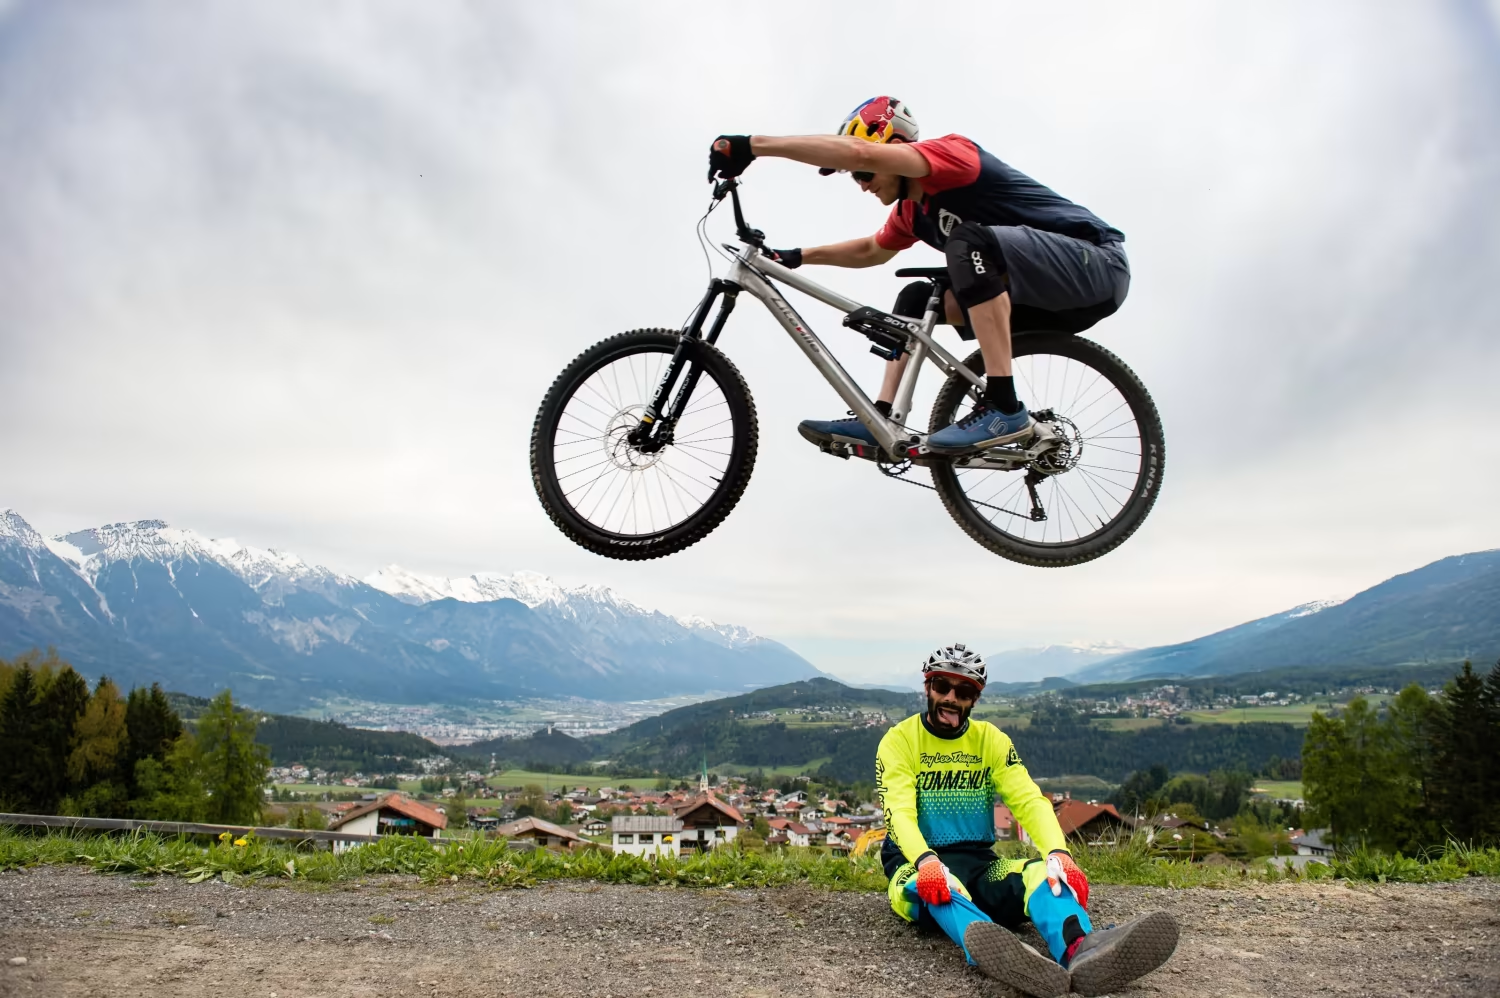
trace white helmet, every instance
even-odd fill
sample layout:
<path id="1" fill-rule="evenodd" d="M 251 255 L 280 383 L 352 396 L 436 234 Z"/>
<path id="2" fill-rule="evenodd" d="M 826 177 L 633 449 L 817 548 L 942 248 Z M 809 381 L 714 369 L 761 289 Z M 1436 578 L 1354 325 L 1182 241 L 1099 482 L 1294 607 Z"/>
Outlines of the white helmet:
<path id="1" fill-rule="evenodd" d="M 958 643 L 933 652 L 924 663 L 921 670 L 924 678 L 933 673 L 944 673 L 975 682 L 982 690 L 987 681 L 987 668 L 982 656 L 967 649 L 964 644 Z"/>

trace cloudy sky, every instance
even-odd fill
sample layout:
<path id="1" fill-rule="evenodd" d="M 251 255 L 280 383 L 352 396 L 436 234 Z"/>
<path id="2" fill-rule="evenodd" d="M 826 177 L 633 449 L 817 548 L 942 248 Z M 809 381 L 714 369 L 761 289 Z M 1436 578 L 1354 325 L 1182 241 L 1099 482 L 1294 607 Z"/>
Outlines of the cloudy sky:
<path id="1" fill-rule="evenodd" d="M 958 639 L 988 650 L 1056 642 L 1114 640 L 1137 646 L 1181 640 L 1316 598 L 1345 595 L 1448 554 L 1500 546 L 1500 334 L 1494 290 L 1500 270 L 1500 2 L 1263 4 L 863 4 L 708 8 L 701 4 L 0 2 L 0 497 L 46 533 L 145 517 L 278 548 L 359 576 L 388 563 L 446 575 L 534 568 L 567 583 L 607 583 L 644 605 L 749 625 L 840 675 L 872 681 L 910 672 L 923 650 Z M 575 548 L 549 525 L 530 487 L 526 440 L 539 399 L 560 367 L 591 343 L 625 328 L 678 325 L 708 276 L 693 228 L 706 203 L 705 146 L 719 132 L 826 133 L 856 102 L 880 92 L 908 101 L 929 136 L 960 132 L 1126 231 L 1134 278 L 1127 306 L 1089 333 L 1125 358 L 1156 395 L 1169 442 L 1163 496 L 1141 532 L 1115 553 L 1081 568 L 1037 571 L 1000 560 L 966 539 L 933 496 L 815 452 L 794 431 L 800 418 L 839 416 L 844 408 L 764 311 L 747 299 L 720 343 L 749 379 L 761 416 L 761 453 L 746 499 L 718 531 L 686 553 L 644 564 L 605 561 Z M 872 233 L 884 211 L 847 180 L 765 160 L 747 174 L 746 205 L 776 246 L 808 245 Z M 813 274 L 854 297 L 885 307 L 899 287 L 893 268 L 939 261 L 921 246 L 879 270 Z M 875 380 L 879 364 L 826 307 L 803 312 L 860 378 Z"/>

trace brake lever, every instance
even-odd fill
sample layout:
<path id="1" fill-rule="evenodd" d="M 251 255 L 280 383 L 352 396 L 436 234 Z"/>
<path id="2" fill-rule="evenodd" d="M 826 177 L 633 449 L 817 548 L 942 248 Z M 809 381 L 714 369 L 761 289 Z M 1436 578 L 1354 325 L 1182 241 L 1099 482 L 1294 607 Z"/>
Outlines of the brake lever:
<path id="1" fill-rule="evenodd" d="M 713 200 L 716 202 L 722 201 L 728 194 L 738 186 L 738 181 L 734 178 L 727 178 L 717 183 L 714 188 L 713 193 Z"/>

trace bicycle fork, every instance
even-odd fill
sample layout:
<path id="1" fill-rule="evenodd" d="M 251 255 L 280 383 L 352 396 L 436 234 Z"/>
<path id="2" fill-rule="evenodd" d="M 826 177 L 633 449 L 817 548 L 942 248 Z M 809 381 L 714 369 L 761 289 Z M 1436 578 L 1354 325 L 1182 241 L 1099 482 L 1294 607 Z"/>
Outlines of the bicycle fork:
<path id="1" fill-rule="evenodd" d="M 643 453 L 653 453 L 670 444 L 675 423 L 681 418 L 701 376 L 701 367 L 690 367 L 684 379 L 682 375 L 689 341 L 701 339 L 711 345 L 715 344 L 736 303 L 741 286 L 732 281 L 713 277 L 707 291 L 684 328 L 677 347 L 639 423 L 627 436 L 627 441 Z M 722 303 L 705 338 L 703 334 L 703 325 L 714 304 L 722 295 Z"/>

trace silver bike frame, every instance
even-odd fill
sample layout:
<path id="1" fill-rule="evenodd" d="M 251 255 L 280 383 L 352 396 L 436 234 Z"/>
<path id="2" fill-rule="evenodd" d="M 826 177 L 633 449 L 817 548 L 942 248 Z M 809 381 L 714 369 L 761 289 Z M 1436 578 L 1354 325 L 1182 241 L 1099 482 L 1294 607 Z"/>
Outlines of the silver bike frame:
<path id="1" fill-rule="evenodd" d="M 923 434 L 914 439 L 902 424 L 909 413 L 923 361 L 930 361 L 947 375 L 958 373 L 982 390 L 984 380 L 932 339 L 932 332 L 942 309 L 941 295 L 931 296 L 921 322 L 908 322 L 909 335 L 907 345 L 911 358 L 902 375 L 889 420 L 882 416 L 865 393 L 776 288 L 773 278 L 847 314 L 863 306 L 760 254 L 754 246 L 725 246 L 736 254 L 727 277 L 763 303 L 824 378 L 892 458 L 905 459 L 911 446 L 920 447 Z"/>

